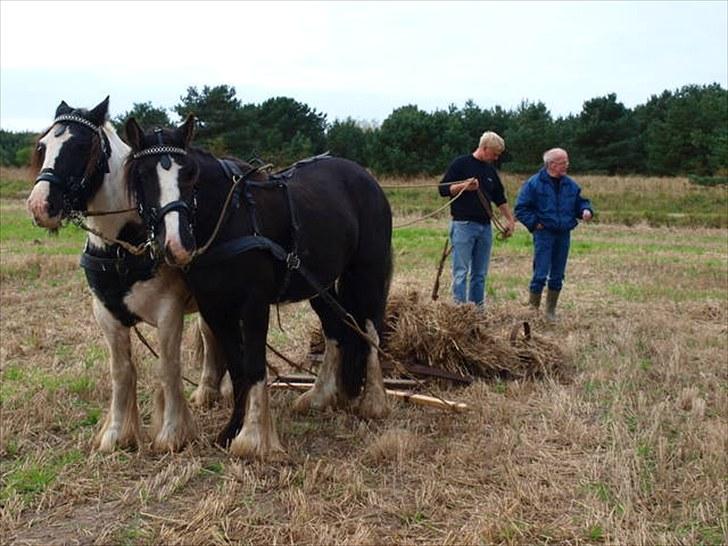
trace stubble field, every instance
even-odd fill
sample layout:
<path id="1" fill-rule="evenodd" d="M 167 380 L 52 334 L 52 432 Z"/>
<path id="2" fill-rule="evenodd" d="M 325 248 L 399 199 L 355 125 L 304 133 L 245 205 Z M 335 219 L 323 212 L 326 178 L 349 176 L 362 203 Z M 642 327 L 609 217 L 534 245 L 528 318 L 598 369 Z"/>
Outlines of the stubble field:
<path id="1" fill-rule="evenodd" d="M 271 400 L 288 459 L 274 463 L 238 461 L 211 443 L 229 415 L 226 404 L 193 412 L 202 436 L 180 453 L 154 454 L 147 448 L 104 455 L 91 451 L 91 438 L 107 412 L 110 390 L 106 346 L 90 312 L 90 295 L 77 261 L 85 236 L 73 226 L 52 237 L 29 223 L 22 198 L 30 189 L 24 173 L 2 171 L 0 211 L 0 397 L 2 415 L 0 443 L 0 542 L 21 544 L 712 544 L 728 543 L 728 201 L 725 187 L 700 188 L 680 179 L 577 177 L 598 211 L 597 223 L 576 228 L 557 325 L 551 326 L 524 308 L 531 264 L 531 239 L 520 224 L 514 238 L 494 246 L 488 285 L 489 308 L 506 316 L 529 319 L 535 332 L 559 343 L 570 358 L 566 378 L 478 381 L 465 388 L 431 384 L 433 392 L 471 406 L 463 415 L 391 401 L 392 414 L 382 422 L 366 421 L 345 412 L 298 415 L 289 410 L 296 393 L 274 390 Z M 428 298 L 447 229 L 447 214 L 395 231 L 395 272 L 392 293 L 414 291 Z M 314 318 L 306 303 L 281 307 L 282 332 L 273 319 L 268 342 L 298 362 L 304 359 Z M 443 204 L 428 190 L 389 190 L 398 224 Z M 154 378 L 154 358 L 135 338 L 133 351 L 139 374 L 139 396 L 144 426 L 149 425 Z M 195 382 L 200 370 L 192 355 L 192 319 L 187 320 L 183 375 Z M 521 178 L 505 176 L 512 202 Z M 447 299 L 450 275 L 446 269 L 440 294 Z M 141 325 L 142 333 L 156 346 L 154 329 Z M 286 369 L 278 358 L 269 354 L 271 364 Z"/>

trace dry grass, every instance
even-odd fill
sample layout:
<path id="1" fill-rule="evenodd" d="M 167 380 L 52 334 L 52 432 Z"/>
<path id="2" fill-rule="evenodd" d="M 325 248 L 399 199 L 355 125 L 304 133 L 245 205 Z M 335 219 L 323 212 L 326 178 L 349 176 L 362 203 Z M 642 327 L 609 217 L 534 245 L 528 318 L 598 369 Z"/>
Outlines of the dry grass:
<path id="1" fill-rule="evenodd" d="M 567 382 L 547 377 L 480 380 L 465 388 L 431 386 L 440 395 L 470 404 L 470 412 L 458 416 L 394 401 L 391 415 L 382 422 L 366 422 L 346 412 L 299 416 L 289 411 L 295 393 L 275 390 L 271 401 L 289 460 L 277 464 L 240 462 L 212 445 L 212 439 L 228 418 L 228 406 L 193 411 L 203 436 L 180 454 L 154 455 L 144 446 L 138 452 L 92 453 L 89 442 L 107 410 L 110 392 L 106 348 L 90 313 L 90 298 L 82 276 L 67 256 L 25 256 L 2 249 L 0 291 L 2 432 L 0 436 L 0 536 L 3 542 L 21 544 L 249 544 L 725 544 L 728 540 L 728 455 L 728 237 L 725 230 L 660 228 L 595 225 L 577 230 L 561 305 L 562 322 L 554 326 L 532 319 L 534 335 L 556 342 L 572 363 Z M 492 312 L 518 319 L 528 312 L 523 305 L 531 255 L 515 241 L 495 247 L 489 290 Z M 283 332 L 273 322 L 269 342 L 299 362 L 306 356 L 313 315 L 304 303 L 281 308 Z M 418 248 L 398 247 L 394 293 L 430 294 L 436 261 L 422 260 Z M 153 383 L 152 356 L 135 340 L 142 420 L 149 427 Z M 185 338 L 185 376 L 196 379 L 189 330 Z M 446 270 L 440 297 L 447 299 L 449 275 Z M 142 327 L 153 344 L 158 343 L 153 329 Z M 431 222 L 444 233 L 446 223 Z"/>
<path id="2" fill-rule="evenodd" d="M 484 311 L 471 304 L 458 305 L 450 301 L 428 301 L 417 292 L 401 293 L 393 291 L 388 302 L 382 346 L 396 361 L 439 368 L 464 377 L 499 378 L 523 378 L 562 375 L 567 366 L 567 358 L 557 343 L 539 335 L 531 335 L 530 322 L 543 327 L 543 316 L 528 309 L 501 305 L 491 305 Z"/>

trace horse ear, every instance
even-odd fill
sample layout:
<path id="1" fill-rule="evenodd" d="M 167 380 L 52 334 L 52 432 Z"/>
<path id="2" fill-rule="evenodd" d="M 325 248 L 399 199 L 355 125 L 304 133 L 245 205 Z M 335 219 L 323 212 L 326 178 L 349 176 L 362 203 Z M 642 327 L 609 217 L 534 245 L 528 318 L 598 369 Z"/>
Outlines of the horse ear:
<path id="1" fill-rule="evenodd" d="M 127 120 L 125 127 L 125 133 L 128 142 L 134 151 L 137 151 L 141 149 L 143 142 L 143 131 L 133 116 Z"/>
<path id="2" fill-rule="evenodd" d="M 103 125 L 106 121 L 108 117 L 108 113 L 109 95 L 106 98 L 89 112 L 89 116 L 93 122 L 97 125 Z"/>
<path id="3" fill-rule="evenodd" d="M 55 117 L 56 117 L 70 113 L 73 109 L 64 101 L 60 101 L 62 102 L 58 105 L 55 115 Z"/>
<path id="4" fill-rule="evenodd" d="M 197 117 L 193 114 L 189 113 L 184 123 L 178 128 L 178 132 L 181 133 L 182 138 L 185 147 L 188 147 L 194 135 Z"/>

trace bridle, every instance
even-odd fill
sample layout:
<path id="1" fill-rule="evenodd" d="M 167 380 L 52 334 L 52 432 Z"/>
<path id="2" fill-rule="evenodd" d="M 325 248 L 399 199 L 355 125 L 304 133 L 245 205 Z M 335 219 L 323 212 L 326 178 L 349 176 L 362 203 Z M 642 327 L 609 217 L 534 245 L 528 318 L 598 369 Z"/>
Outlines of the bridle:
<path id="1" fill-rule="evenodd" d="M 193 235 L 194 232 L 194 222 L 197 202 L 196 189 L 193 193 L 192 202 L 190 203 L 183 199 L 178 199 L 158 208 L 153 206 L 144 208 L 143 189 L 138 182 L 134 188 L 137 195 L 138 211 L 149 231 L 149 241 L 154 242 L 159 226 L 169 212 L 175 211 L 179 212 L 183 211 L 187 213 L 188 225 Z M 162 141 L 161 129 L 155 129 L 158 141 L 157 145 L 134 153 L 131 159 L 136 160 L 146 157 L 161 156 L 159 162 L 164 170 L 170 170 L 172 162 L 171 155 L 187 156 L 187 151 L 182 148 L 165 145 Z"/>
<path id="2" fill-rule="evenodd" d="M 92 180 L 99 175 L 102 177 L 109 172 L 109 160 L 111 153 L 110 142 L 101 127 L 80 116 L 72 114 L 65 114 L 55 117 L 53 125 L 63 122 L 76 124 L 92 131 L 99 139 L 101 147 L 101 152 L 93 169 L 89 175 L 61 177 L 51 168 L 46 168 L 41 170 L 35 180 L 35 184 L 44 181 L 58 188 L 63 196 L 63 205 L 61 213 L 64 219 L 75 214 L 86 215 L 98 215 L 98 213 L 86 213 L 86 204 L 89 197 L 88 193 L 92 185 Z M 60 136 L 67 127 L 63 126 L 63 131 L 60 127 L 56 129 L 56 136 Z M 135 209 L 129 209 L 124 211 L 114 211 L 110 213 L 128 212 Z"/>

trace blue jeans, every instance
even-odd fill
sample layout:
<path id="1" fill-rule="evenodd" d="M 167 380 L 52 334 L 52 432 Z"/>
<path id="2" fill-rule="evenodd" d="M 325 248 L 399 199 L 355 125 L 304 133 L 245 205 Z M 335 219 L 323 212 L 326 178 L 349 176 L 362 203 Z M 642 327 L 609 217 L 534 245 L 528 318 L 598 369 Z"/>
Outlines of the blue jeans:
<path id="1" fill-rule="evenodd" d="M 462 303 L 466 302 L 466 287 L 468 295 L 467 300 L 480 306 L 484 304 L 485 279 L 488 271 L 492 241 L 492 232 L 490 224 L 485 224 L 469 221 L 453 221 L 451 223 L 450 238 L 452 246 L 452 291 L 455 302 Z"/>
<path id="2" fill-rule="evenodd" d="M 541 293 L 547 281 L 549 290 L 558 291 L 562 289 L 570 243 L 570 231 L 556 232 L 543 229 L 533 232 L 534 253 L 533 266 L 533 276 L 529 288 L 532 293 Z"/>

